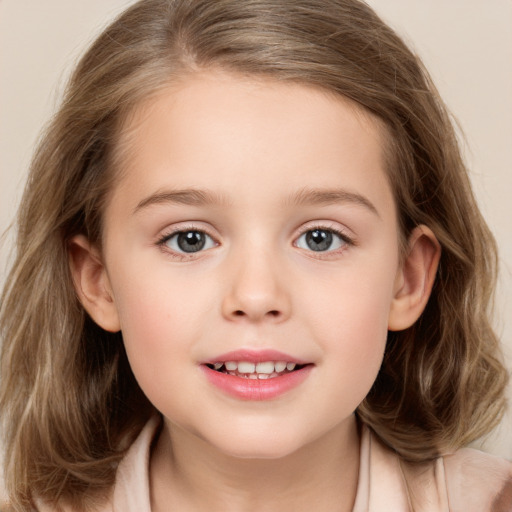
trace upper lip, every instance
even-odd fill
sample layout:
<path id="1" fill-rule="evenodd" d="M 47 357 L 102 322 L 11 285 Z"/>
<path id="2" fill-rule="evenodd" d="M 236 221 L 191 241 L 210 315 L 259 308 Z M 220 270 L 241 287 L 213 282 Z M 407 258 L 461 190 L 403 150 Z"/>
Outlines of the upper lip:
<path id="1" fill-rule="evenodd" d="M 209 364 L 220 363 L 230 361 L 245 361 L 255 363 L 271 361 L 277 361 L 292 362 L 302 366 L 309 363 L 304 360 L 276 350 L 270 349 L 259 350 L 249 349 L 240 349 L 238 350 L 225 353 L 203 362 L 202 364 Z"/>

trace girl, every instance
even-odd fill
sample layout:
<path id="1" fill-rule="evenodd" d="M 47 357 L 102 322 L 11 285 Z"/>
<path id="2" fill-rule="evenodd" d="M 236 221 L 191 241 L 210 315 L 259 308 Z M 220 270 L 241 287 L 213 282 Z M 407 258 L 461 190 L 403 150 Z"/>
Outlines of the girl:
<path id="1" fill-rule="evenodd" d="M 179 511 L 217 510 L 414 511 L 512 511 L 512 466 L 508 462 L 461 447 L 493 428 L 502 414 L 507 374 L 486 314 L 495 278 L 495 244 L 476 206 L 446 110 L 418 60 L 366 5 L 356 0 L 144 0 L 131 7 L 99 37 L 77 67 L 60 110 L 37 150 L 19 215 L 17 257 L 3 293 L 1 320 L 3 338 L 1 396 L 6 452 L 4 472 L 14 510 Z"/>

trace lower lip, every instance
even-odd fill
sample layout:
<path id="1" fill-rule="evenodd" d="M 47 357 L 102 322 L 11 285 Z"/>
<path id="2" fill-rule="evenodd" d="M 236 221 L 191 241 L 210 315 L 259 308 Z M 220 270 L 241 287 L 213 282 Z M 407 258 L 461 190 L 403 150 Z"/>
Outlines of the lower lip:
<path id="1" fill-rule="evenodd" d="M 273 378 L 265 379 L 252 379 L 235 376 L 223 373 L 212 369 L 205 365 L 199 366 L 204 372 L 210 383 L 227 394 L 238 399 L 249 401 L 261 401 L 274 399 L 284 394 L 300 385 L 309 375 L 314 365 L 309 364 L 300 369 Z"/>

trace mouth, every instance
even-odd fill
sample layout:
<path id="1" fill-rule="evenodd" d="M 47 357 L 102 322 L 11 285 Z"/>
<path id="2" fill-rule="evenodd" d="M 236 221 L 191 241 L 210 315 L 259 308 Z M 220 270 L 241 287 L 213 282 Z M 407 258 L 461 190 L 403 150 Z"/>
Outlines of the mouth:
<path id="1" fill-rule="evenodd" d="M 288 374 L 301 369 L 305 366 L 291 361 L 262 361 L 258 362 L 242 361 L 227 361 L 223 362 L 207 363 L 206 366 L 211 369 L 221 373 L 242 378 L 256 380 L 262 380 L 271 379 Z"/>
<path id="2" fill-rule="evenodd" d="M 274 350 L 253 351 L 249 350 L 237 350 L 217 357 L 208 361 L 204 361 L 200 366 L 203 370 L 208 380 L 215 388 L 237 399 L 255 401 L 276 399 L 282 395 L 286 394 L 303 383 L 307 379 L 315 365 Z"/>

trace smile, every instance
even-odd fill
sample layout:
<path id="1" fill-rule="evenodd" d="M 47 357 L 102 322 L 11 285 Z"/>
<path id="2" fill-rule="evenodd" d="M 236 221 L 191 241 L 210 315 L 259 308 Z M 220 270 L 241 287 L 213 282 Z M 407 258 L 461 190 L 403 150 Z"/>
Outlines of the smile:
<path id="1" fill-rule="evenodd" d="M 267 361 L 255 363 L 247 361 L 229 361 L 225 362 L 216 362 L 207 366 L 219 372 L 230 375 L 253 380 L 259 379 L 262 380 L 275 378 L 301 368 L 303 365 L 298 365 L 294 362 L 278 361 Z"/>
<path id="2" fill-rule="evenodd" d="M 241 350 L 220 356 L 213 360 L 206 361 L 200 365 L 210 383 L 222 392 L 238 399 L 249 401 L 258 401 L 275 399 L 300 385 L 309 376 L 315 365 L 272 350 L 259 351 Z"/>

